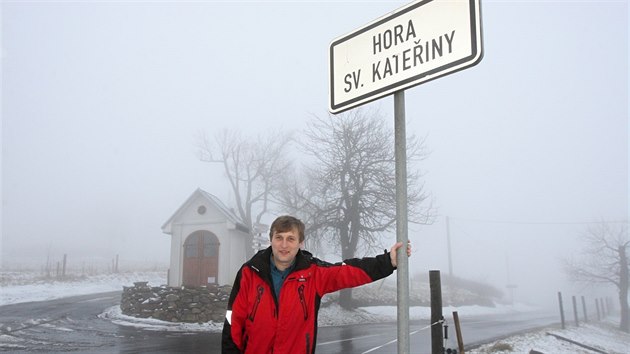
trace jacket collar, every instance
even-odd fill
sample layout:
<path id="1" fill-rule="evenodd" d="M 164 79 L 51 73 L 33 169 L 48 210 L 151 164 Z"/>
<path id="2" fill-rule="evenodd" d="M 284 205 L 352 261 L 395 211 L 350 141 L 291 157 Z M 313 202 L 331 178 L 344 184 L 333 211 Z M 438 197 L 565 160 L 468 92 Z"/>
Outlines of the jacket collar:
<path id="1" fill-rule="evenodd" d="M 271 269 L 270 258 L 271 260 L 272 250 L 270 245 L 269 247 L 256 253 L 246 264 L 255 271 L 263 278 L 267 279 L 270 275 Z M 292 272 L 299 270 L 305 269 L 309 267 L 313 257 L 311 253 L 307 251 L 303 250 L 299 250 L 296 256 L 295 263 L 295 267 Z"/>

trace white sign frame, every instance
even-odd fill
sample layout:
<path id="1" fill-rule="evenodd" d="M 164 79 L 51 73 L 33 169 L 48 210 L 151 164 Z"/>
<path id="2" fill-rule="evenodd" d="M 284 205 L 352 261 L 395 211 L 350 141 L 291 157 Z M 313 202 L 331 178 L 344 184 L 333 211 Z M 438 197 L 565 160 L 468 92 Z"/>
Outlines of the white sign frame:
<path id="1" fill-rule="evenodd" d="M 332 41 L 329 48 L 329 109 L 331 113 L 339 113 L 396 92 L 470 67 L 479 63 L 483 56 L 480 0 L 417 0 L 350 33 L 337 38 Z"/>

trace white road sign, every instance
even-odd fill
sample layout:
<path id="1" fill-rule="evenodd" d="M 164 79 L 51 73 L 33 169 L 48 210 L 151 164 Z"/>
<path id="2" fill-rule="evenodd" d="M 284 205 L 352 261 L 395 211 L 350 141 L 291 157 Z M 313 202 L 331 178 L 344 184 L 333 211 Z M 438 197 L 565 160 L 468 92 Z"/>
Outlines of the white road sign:
<path id="1" fill-rule="evenodd" d="M 414 2 L 374 21 L 348 34 L 333 40 L 330 46 L 330 89 L 329 111 L 337 113 L 418 84 L 476 65 L 482 57 L 480 0 L 423 0 Z"/>

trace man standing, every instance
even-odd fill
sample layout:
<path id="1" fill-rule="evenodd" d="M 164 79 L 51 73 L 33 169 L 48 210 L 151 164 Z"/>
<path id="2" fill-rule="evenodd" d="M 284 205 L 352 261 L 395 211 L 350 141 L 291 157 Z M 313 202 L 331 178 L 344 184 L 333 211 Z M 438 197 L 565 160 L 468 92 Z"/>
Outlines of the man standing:
<path id="1" fill-rule="evenodd" d="M 349 259 L 337 264 L 331 264 L 313 257 L 311 253 L 301 250 L 304 240 L 304 224 L 297 218 L 290 216 L 280 216 L 271 224 L 270 231 L 271 246 L 259 252 L 243 265 L 237 274 L 229 301 L 222 336 L 222 353 L 288 354 L 301 353 L 311 354 L 315 352 L 317 325 L 317 316 L 322 296 L 341 289 L 359 286 L 389 276 L 397 266 L 396 250 L 402 246 L 401 242 L 396 243 L 390 251 L 378 256 L 359 259 Z M 411 248 L 408 244 L 407 255 L 411 256 Z"/>

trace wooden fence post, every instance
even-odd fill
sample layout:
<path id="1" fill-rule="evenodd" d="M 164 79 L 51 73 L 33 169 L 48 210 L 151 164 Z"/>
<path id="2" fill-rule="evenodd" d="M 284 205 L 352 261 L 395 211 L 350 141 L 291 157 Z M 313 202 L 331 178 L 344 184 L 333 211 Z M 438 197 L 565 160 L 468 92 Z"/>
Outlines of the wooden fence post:
<path id="1" fill-rule="evenodd" d="M 572 301 L 573 309 L 575 324 L 577 326 L 579 326 L 578 315 L 577 308 L 577 304 L 576 297 L 574 296 L 572 296 Z"/>
<path id="2" fill-rule="evenodd" d="M 583 309 L 584 318 L 584 322 L 587 323 L 588 321 L 587 310 L 586 306 L 585 297 L 583 296 L 581 296 L 582 307 Z"/>
<path id="3" fill-rule="evenodd" d="M 561 318 L 561 328 L 564 329 L 565 329 L 565 320 L 563 308 L 562 296 L 561 292 L 558 292 L 558 296 L 559 306 Z"/>
<path id="4" fill-rule="evenodd" d="M 67 278 L 66 277 L 66 272 L 67 258 L 67 254 L 64 254 L 63 259 L 62 276 L 63 279 Z"/>
<path id="5" fill-rule="evenodd" d="M 597 298 L 595 298 L 595 302 L 597 311 L 597 320 L 600 321 L 601 321 L 601 316 L 600 312 L 599 299 Z"/>
<path id="6" fill-rule="evenodd" d="M 457 311 L 453 311 L 453 317 L 456 333 L 457 342 L 458 344 L 459 354 L 465 354 L 464 347 L 463 337 L 462 336 L 460 323 Z"/>

